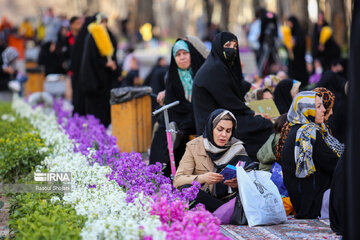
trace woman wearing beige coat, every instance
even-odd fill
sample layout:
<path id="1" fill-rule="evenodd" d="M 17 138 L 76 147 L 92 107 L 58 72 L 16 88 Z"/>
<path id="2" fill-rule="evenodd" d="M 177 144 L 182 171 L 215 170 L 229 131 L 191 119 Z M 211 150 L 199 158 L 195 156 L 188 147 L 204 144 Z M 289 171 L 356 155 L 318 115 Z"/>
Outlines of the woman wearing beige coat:
<path id="1" fill-rule="evenodd" d="M 236 119 L 230 111 L 222 109 L 216 109 L 209 117 L 203 135 L 198 137 L 186 144 L 186 152 L 181 160 L 175 176 L 174 183 L 175 187 L 181 188 L 190 186 L 193 181 L 198 181 L 202 186 L 194 202 L 204 204 L 207 210 L 213 212 L 219 207 L 233 197 L 237 187 L 237 179 L 235 178 L 224 181 L 224 177 L 220 173 L 227 165 L 231 165 L 235 166 L 240 161 L 250 163 L 251 161 L 246 152 L 242 142 L 232 136 L 236 126 Z"/>

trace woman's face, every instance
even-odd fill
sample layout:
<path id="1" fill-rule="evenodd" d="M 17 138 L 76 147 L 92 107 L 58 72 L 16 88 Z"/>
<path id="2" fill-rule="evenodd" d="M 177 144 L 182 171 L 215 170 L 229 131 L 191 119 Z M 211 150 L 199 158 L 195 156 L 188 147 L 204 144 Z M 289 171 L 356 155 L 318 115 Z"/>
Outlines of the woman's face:
<path id="1" fill-rule="evenodd" d="M 234 41 L 229 41 L 225 43 L 223 47 L 226 48 L 232 48 L 237 49 L 238 45 L 237 41 L 233 40 Z"/>
<path id="2" fill-rule="evenodd" d="M 178 50 L 176 53 L 175 59 L 177 66 L 181 69 L 185 70 L 189 68 L 191 64 L 191 60 L 190 53 L 184 50 Z"/>
<path id="3" fill-rule="evenodd" d="M 263 99 L 273 99 L 273 96 L 271 92 L 267 91 L 266 91 L 264 92 L 263 93 Z"/>
<path id="4" fill-rule="evenodd" d="M 213 136 L 215 144 L 220 147 L 224 146 L 229 140 L 232 134 L 233 122 L 230 120 L 220 120 L 219 122 L 213 130 Z"/>
<path id="5" fill-rule="evenodd" d="M 324 106 L 323 105 L 321 98 L 318 96 L 316 96 L 315 101 L 316 114 L 315 119 L 315 123 L 320 124 L 324 122 L 325 118 L 324 113 L 325 115 L 325 111 L 326 111 Z"/>
<path id="6" fill-rule="evenodd" d="M 319 25 L 323 25 L 324 23 L 324 17 L 323 13 L 319 13 L 318 16 L 318 23 Z"/>

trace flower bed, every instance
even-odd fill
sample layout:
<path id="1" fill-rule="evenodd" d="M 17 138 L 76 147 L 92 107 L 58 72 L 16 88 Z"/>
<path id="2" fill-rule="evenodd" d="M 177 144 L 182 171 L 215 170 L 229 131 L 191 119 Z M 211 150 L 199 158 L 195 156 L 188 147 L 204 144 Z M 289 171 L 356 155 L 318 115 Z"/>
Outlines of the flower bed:
<path id="1" fill-rule="evenodd" d="M 218 220 L 201 207 L 197 207 L 193 210 L 188 210 L 188 202 L 194 199 L 200 186 L 197 182 L 183 193 L 173 188 L 168 178 L 162 176 L 160 164 L 147 166 L 142 160 L 139 153 L 120 153 L 114 137 L 107 136 L 105 129 L 93 116 L 82 117 L 76 116 L 70 118 L 70 114 L 62 109 L 60 101 L 55 104 L 55 108 L 58 118 L 54 115 L 45 115 L 40 108 L 33 109 L 21 99 L 14 99 L 12 108 L 21 116 L 27 118 L 32 125 L 36 128 L 47 146 L 52 146 L 52 153 L 45 158 L 38 170 L 45 167 L 51 172 L 71 172 L 72 176 L 71 180 L 72 192 L 64 194 L 63 198 L 52 197 L 51 202 L 59 202 L 61 206 L 72 206 L 75 210 L 77 215 L 84 216 L 85 222 L 80 234 L 83 239 L 188 239 L 225 239 L 220 230 Z"/>
<path id="2" fill-rule="evenodd" d="M 63 239 L 79 239 L 81 231 L 84 225 L 84 217 L 77 215 L 75 209 L 70 205 L 63 205 L 58 202 L 51 202 L 50 199 L 55 195 L 61 198 L 63 194 L 27 193 L 20 194 L 11 194 L 10 204 L 11 203 L 9 223 L 13 239 L 55 239 L 59 235 Z M 34 127 L 27 119 L 19 117 L 11 108 L 10 104 L 6 103 L 0 103 L 0 175 L 1 183 L 20 184 L 28 184 L 32 183 L 33 173 L 35 166 L 39 164 L 52 152 L 52 146 L 46 146 L 38 131 Z"/>

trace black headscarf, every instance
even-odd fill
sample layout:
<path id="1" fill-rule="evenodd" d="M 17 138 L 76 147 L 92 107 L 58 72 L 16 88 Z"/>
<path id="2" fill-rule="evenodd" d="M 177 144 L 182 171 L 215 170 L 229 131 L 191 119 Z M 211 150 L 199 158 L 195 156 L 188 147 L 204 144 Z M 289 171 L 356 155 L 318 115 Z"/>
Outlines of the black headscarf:
<path id="1" fill-rule="evenodd" d="M 287 79 L 280 81 L 280 82 L 276 87 L 274 93 L 274 100 L 277 107 L 280 113 L 280 114 L 287 113 L 291 105 L 293 99 L 291 95 L 291 91 L 293 84 L 293 80 L 289 79 Z"/>
<path id="2" fill-rule="evenodd" d="M 298 20 L 295 16 L 291 16 L 288 18 L 288 22 L 289 21 L 294 25 L 291 28 L 291 30 L 292 36 L 296 37 L 296 40 L 298 40 L 298 38 L 304 38 L 304 33 L 300 24 Z"/>
<path id="3" fill-rule="evenodd" d="M 189 102 L 185 97 L 185 92 L 179 76 L 178 69 L 175 59 L 172 53 L 173 49 L 172 48 L 171 55 L 171 61 L 166 79 L 166 92 L 164 102 L 164 104 L 168 104 L 179 100 L 180 104 L 176 106 L 169 109 L 169 120 L 177 123 L 179 129 L 194 129 L 194 119 L 192 103 Z M 180 40 L 185 41 L 189 48 L 190 52 L 191 62 L 191 66 L 193 77 L 193 79 L 196 74 L 205 60 L 203 56 L 199 52 L 189 41 L 181 39 L 177 39 L 176 42 Z"/>
<path id="4" fill-rule="evenodd" d="M 224 56 L 224 49 L 223 45 L 228 41 L 237 40 L 237 38 L 234 34 L 227 32 L 221 32 L 216 35 L 212 47 L 211 52 L 204 64 L 195 77 L 194 82 L 194 88 L 199 87 L 204 88 L 212 95 L 217 95 L 219 99 L 217 103 L 220 107 L 231 110 L 234 114 L 254 114 L 244 103 L 244 97 L 246 93 L 250 88 L 251 84 L 243 80 L 239 54 L 237 50 L 237 55 L 233 67 L 230 67 Z M 200 124 L 204 127 L 206 118 L 202 119 Z M 198 96 L 195 96 L 195 91 L 193 94 L 194 105 Z M 209 112 L 205 114 L 208 116 Z M 213 108 L 210 112 L 214 110 Z"/>
<path id="5" fill-rule="evenodd" d="M 227 148 L 226 146 L 222 147 L 218 146 L 214 141 L 213 136 L 213 130 L 216 126 L 217 122 L 214 127 L 214 125 L 213 122 L 215 118 L 225 111 L 228 111 L 224 109 L 216 109 L 210 114 L 208 119 L 204 130 L 203 137 L 208 139 L 213 145 L 219 148 Z M 233 123 L 232 134 L 229 140 L 232 138 L 236 128 L 236 119 L 234 116 Z M 232 113 L 230 111 L 231 115 L 232 117 Z"/>
<path id="6" fill-rule="evenodd" d="M 237 51 L 236 58 L 234 62 L 234 66 L 230 67 L 224 55 L 224 47 L 223 47 L 226 42 L 235 40 L 237 43 L 238 41 L 237 37 L 233 34 L 229 32 L 221 32 L 216 35 L 213 43 L 210 55 L 207 61 L 207 65 L 212 62 L 213 64 L 218 65 L 221 61 L 222 69 L 222 73 L 216 76 L 212 75 L 212 78 L 216 78 L 221 77 L 218 79 L 223 79 L 226 77 L 232 80 L 237 91 L 239 91 L 241 99 L 244 101 L 244 95 L 250 90 L 251 84 L 245 81 L 244 82 L 242 71 L 239 52 Z M 221 74 L 225 73 L 225 76 Z"/>

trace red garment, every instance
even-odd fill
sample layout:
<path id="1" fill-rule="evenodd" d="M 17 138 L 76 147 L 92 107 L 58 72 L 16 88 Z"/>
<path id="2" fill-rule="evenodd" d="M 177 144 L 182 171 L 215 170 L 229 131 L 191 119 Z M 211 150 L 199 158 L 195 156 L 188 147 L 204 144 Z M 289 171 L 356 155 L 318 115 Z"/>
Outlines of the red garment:
<path id="1" fill-rule="evenodd" d="M 73 46 L 75 42 L 75 37 L 72 33 L 71 30 L 67 33 L 66 37 L 67 35 L 67 39 L 70 46 Z"/>

